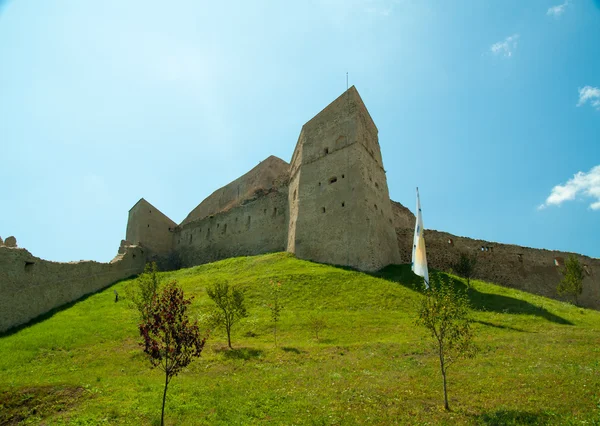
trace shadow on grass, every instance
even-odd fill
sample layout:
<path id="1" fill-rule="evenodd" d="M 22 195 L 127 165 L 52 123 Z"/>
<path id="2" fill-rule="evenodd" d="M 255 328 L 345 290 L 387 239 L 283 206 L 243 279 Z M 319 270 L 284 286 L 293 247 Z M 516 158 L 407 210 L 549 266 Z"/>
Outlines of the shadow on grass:
<path id="1" fill-rule="evenodd" d="M 249 360 L 255 358 L 259 358 L 263 356 L 264 351 L 262 350 L 250 348 L 241 348 L 233 349 L 223 348 L 225 349 L 220 349 L 215 352 L 224 354 L 222 355 L 227 359 L 234 359 Z"/>
<path id="2" fill-rule="evenodd" d="M 18 325 L 0 333 L 0 338 L 7 337 L 17 333 L 22 330 L 46 320 L 58 313 L 62 311 L 70 308 L 96 294 L 100 293 L 109 288 L 123 281 L 130 280 L 138 275 L 133 275 L 129 277 L 115 282 L 94 292 L 85 295 L 75 300 L 52 309 L 47 312 L 37 316 L 23 324 Z M 114 295 L 110 293 L 106 295 L 114 301 Z"/>
<path id="3" fill-rule="evenodd" d="M 487 311 L 500 313 L 523 314 L 534 315 L 558 324 L 573 325 L 571 322 L 550 312 L 544 308 L 532 304 L 523 300 L 507 296 L 480 292 L 473 287 L 469 288 L 460 280 L 451 277 L 454 286 L 460 290 L 465 291 L 469 298 L 473 309 L 481 311 Z M 391 265 L 371 275 L 394 282 L 398 283 L 414 291 L 420 291 L 423 287 L 423 279 L 412 272 L 410 265 Z M 430 277 L 437 273 L 445 275 L 443 272 L 431 271 Z"/>
<path id="4" fill-rule="evenodd" d="M 532 425 L 546 425 L 550 422 L 550 417 L 548 414 L 542 413 L 512 410 L 500 410 L 495 412 L 483 414 L 477 417 L 477 424 L 493 426 Z"/>
<path id="5" fill-rule="evenodd" d="M 282 347 L 281 349 L 285 352 L 291 353 L 300 354 L 303 352 L 298 349 L 293 347 Z"/>
<path id="6" fill-rule="evenodd" d="M 520 332 L 527 332 L 529 331 L 509 326 L 497 324 L 485 321 L 476 320 L 472 322 L 496 328 L 510 330 Z"/>

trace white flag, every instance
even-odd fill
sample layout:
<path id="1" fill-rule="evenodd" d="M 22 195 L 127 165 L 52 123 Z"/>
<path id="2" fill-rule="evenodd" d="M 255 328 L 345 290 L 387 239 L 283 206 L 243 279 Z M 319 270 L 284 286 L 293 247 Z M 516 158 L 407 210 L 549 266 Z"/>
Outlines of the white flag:
<path id="1" fill-rule="evenodd" d="M 429 279 L 426 255 L 425 243 L 423 229 L 423 222 L 418 187 L 416 192 L 417 196 L 417 209 L 415 230 L 413 242 L 412 261 L 412 271 L 417 275 L 424 277 L 425 286 L 428 290 L 429 286 Z"/>

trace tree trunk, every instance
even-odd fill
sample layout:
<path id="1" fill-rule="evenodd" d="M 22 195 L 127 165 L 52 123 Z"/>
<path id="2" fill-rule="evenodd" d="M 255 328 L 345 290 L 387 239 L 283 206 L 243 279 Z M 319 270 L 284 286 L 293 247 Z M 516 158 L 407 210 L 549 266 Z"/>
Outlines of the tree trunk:
<path id="1" fill-rule="evenodd" d="M 230 333 L 231 335 L 230 328 L 231 327 L 227 327 L 227 333 L 228 343 L 228 347 L 231 349 L 233 349 L 231 344 L 231 340 Z"/>
<path id="2" fill-rule="evenodd" d="M 164 413 L 166 397 L 168 385 L 168 374 L 169 373 L 165 372 L 165 377 L 166 375 L 165 381 L 165 385 L 164 389 L 162 406 L 161 419 L 161 426 L 165 425 L 164 424 Z"/>
<path id="3" fill-rule="evenodd" d="M 443 378 L 444 401 L 444 406 L 446 411 L 450 411 L 449 407 L 447 394 L 446 373 L 445 365 L 444 361 L 443 348 L 442 344 L 440 342 L 439 351 L 439 355 L 441 371 Z"/>
<path id="4" fill-rule="evenodd" d="M 446 376 L 446 372 L 444 371 L 442 372 L 443 378 L 444 397 L 445 406 L 445 410 L 447 411 L 450 411 L 447 394 Z"/>

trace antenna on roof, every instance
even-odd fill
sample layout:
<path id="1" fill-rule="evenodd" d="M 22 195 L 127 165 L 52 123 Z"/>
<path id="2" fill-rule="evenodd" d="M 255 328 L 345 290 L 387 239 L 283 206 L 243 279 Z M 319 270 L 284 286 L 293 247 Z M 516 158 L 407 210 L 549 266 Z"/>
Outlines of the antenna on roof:
<path id="1" fill-rule="evenodd" d="M 348 73 L 347 71 L 346 76 L 347 89 L 348 91 Z"/>

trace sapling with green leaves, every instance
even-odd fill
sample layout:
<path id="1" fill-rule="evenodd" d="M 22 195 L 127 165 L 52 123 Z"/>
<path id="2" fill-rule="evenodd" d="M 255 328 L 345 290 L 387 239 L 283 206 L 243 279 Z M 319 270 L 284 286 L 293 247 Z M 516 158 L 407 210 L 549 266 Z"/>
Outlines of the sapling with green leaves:
<path id="1" fill-rule="evenodd" d="M 578 259 L 573 255 L 569 255 L 565 263 L 565 267 L 560 271 L 563 277 L 559 284 L 558 283 L 557 291 L 559 295 L 568 295 L 573 296 L 575 305 L 578 306 L 578 298 L 581 294 L 583 290 L 584 269 Z"/>
<path id="2" fill-rule="evenodd" d="M 280 319 L 281 313 L 283 309 L 283 305 L 281 303 L 281 295 L 282 287 L 280 282 L 274 283 L 272 280 L 270 283 L 270 294 L 269 296 L 270 300 L 267 306 L 269 308 L 271 316 L 271 320 L 273 324 L 273 330 L 274 334 L 275 348 L 278 344 L 277 339 L 277 325 Z"/>
<path id="3" fill-rule="evenodd" d="M 453 264 L 452 268 L 456 274 L 467 279 L 467 287 L 470 287 L 470 279 L 473 275 L 477 264 L 477 257 L 474 255 L 470 256 L 465 253 L 461 253 L 458 261 Z"/>
<path id="4" fill-rule="evenodd" d="M 154 297 L 157 293 L 160 287 L 160 279 L 158 275 L 158 269 L 156 263 L 152 262 L 153 263 L 146 263 L 144 272 L 141 274 L 125 288 L 126 297 L 128 298 L 131 304 L 139 313 L 141 319 L 146 320 L 148 313 L 147 311 Z"/>
<path id="5" fill-rule="evenodd" d="M 213 321 L 219 326 L 223 327 L 226 332 L 228 341 L 228 347 L 232 350 L 231 337 L 231 333 L 232 327 L 242 319 L 248 316 L 244 300 L 244 291 L 239 287 L 228 283 L 224 281 L 217 281 L 206 289 L 208 297 L 216 304 L 216 310 L 213 316 Z"/>
<path id="6" fill-rule="evenodd" d="M 432 277 L 430 289 L 424 291 L 424 296 L 419 307 L 416 324 L 425 327 L 434 339 L 443 379 L 444 403 L 445 410 L 449 410 L 447 387 L 447 374 L 448 368 L 461 358 L 470 358 L 474 356 L 477 350 L 472 341 L 473 335 L 471 324 L 469 300 L 465 293 L 454 288 L 448 277 L 444 275 L 436 275 Z"/>

